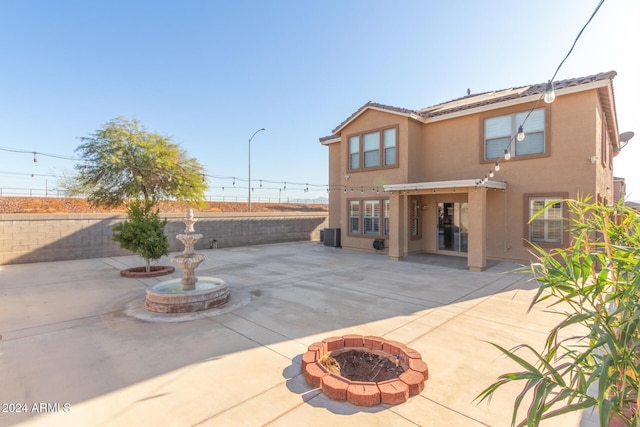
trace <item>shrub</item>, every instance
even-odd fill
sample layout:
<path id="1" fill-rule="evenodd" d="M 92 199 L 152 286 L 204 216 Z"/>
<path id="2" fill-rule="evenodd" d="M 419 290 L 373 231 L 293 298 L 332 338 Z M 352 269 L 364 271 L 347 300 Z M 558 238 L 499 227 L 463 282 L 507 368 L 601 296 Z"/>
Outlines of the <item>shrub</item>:
<path id="1" fill-rule="evenodd" d="M 476 399 L 483 400 L 489 398 L 500 386 L 513 381 L 525 382 L 522 391 L 516 398 L 513 409 L 512 426 L 516 425 L 519 410 L 525 397 L 530 400 L 525 419 L 517 425 L 538 426 L 541 420 L 582 409 L 598 407 L 600 426 L 608 426 L 613 421 L 630 426 L 640 425 L 640 418 L 637 413 L 640 357 L 640 219 L 636 212 L 621 205 L 610 207 L 590 203 L 586 200 L 566 200 L 571 215 L 570 228 L 573 241 L 568 248 L 548 251 L 533 245 L 538 260 L 527 269 L 540 285 L 531 306 L 547 301 L 563 319 L 550 331 L 542 350 L 538 351 L 526 343 L 509 350 L 495 344 L 491 344 L 523 369 L 501 375 L 493 384 L 480 393 Z M 528 361 L 526 356 L 518 355 L 518 351 L 526 351 L 533 361 Z"/>
<path id="2" fill-rule="evenodd" d="M 137 200 L 130 203 L 127 209 L 129 219 L 113 227 L 114 233 L 113 240 L 119 243 L 122 248 L 138 254 L 146 261 L 146 271 L 150 273 L 150 262 L 169 254 L 169 242 L 164 232 L 164 228 L 167 223 L 166 219 L 160 221 L 158 209 L 153 210 L 154 204 L 148 201 L 139 201 Z"/>

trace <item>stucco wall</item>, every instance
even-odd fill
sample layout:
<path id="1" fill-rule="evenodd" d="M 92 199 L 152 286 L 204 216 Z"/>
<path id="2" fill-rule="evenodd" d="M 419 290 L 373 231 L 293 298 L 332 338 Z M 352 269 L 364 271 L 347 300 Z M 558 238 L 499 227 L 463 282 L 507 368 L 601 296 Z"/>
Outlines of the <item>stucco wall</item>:
<path id="1" fill-rule="evenodd" d="M 488 258 L 521 261 L 531 259 L 530 247 L 527 243 L 528 196 L 572 198 L 590 195 L 593 200 L 612 200 L 613 177 L 611 155 L 602 152 L 601 135 L 606 135 L 606 120 L 596 118 L 603 110 L 597 90 L 593 89 L 558 96 L 553 104 L 530 102 L 493 109 L 480 109 L 477 113 L 427 119 L 424 123 L 390 112 L 367 110 L 341 130 L 342 143 L 330 148 L 330 172 L 335 184 L 346 186 L 348 191 L 333 195 L 330 201 L 331 227 L 342 227 L 342 246 L 348 248 L 372 250 L 373 236 L 349 236 L 347 232 L 348 202 L 354 200 L 391 198 L 391 193 L 375 194 L 365 189 L 386 184 L 480 179 L 493 169 L 495 161 L 484 161 L 484 147 L 483 124 L 485 118 L 528 111 L 534 108 L 546 108 L 545 123 L 546 152 L 537 156 L 515 157 L 508 161 L 500 160 L 501 170 L 491 179 L 508 183 L 506 190 L 488 190 L 486 202 L 486 254 Z M 477 189 L 469 188 L 406 191 L 401 195 L 400 218 L 404 223 L 397 228 L 390 228 L 403 234 L 398 255 L 422 251 L 436 251 L 436 224 L 433 205 L 439 201 L 463 201 L 468 199 L 468 193 Z M 398 165 L 394 168 L 347 172 L 345 160 L 348 156 L 346 142 L 351 135 L 394 125 L 398 127 Z M 417 241 L 409 238 L 407 198 L 422 195 L 422 239 Z M 597 155 L 601 160 L 592 163 L 589 158 Z M 604 146 L 608 147 L 613 141 L 607 140 Z M 399 214 L 391 211 L 391 218 Z"/>
<path id="2" fill-rule="evenodd" d="M 117 243 L 112 241 L 112 229 L 114 225 L 125 220 L 126 215 L 100 214 L 0 214 L 0 264 L 11 264 L 128 255 L 132 253 L 121 249 Z M 327 213 L 231 214 L 197 214 L 198 221 L 195 225 L 195 231 L 204 236 L 196 245 L 196 249 L 210 248 L 211 240 L 216 239 L 218 248 L 294 241 L 319 240 L 320 230 L 328 226 Z M 184 247 L 174 236 L 184 232 L 184 224 L 180 219 L 185 215 L 177 214 L 161 215 L 169 220 L 165 230 L 169 239 L 171 252 L 183 251 Z"/>

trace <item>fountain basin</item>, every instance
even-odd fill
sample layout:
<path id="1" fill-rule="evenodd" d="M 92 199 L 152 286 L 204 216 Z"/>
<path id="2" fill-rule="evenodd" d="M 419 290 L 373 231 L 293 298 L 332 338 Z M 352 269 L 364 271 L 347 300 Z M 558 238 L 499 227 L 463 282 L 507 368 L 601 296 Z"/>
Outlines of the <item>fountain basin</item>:
<path id="1" fill-rule="evenodd" d="M 226 303 L 229 299 L 230 293 L 225 281 L 218 278 L 203 276 L 205 277 L 198 277 L 195 285 L 195 289 L 184 291 L 183 286 L 182 279 L 178 278 L 161 282 L 147 289 L 146 292 L 145 309 L 149 311 L 160 313 L 184 313 L 201 311 L 220 306 Z"/>

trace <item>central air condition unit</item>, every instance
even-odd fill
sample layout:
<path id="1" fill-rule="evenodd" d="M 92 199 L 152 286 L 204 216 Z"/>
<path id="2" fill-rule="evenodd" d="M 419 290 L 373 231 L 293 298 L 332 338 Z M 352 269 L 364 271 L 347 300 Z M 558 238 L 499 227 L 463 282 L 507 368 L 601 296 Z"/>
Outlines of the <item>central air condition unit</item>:
<path id="1" fill-rule="evenodd" d="M 340 232 L 340 228 L 324 228 L 324 245 L 331 247 L 341 247 Z"/>

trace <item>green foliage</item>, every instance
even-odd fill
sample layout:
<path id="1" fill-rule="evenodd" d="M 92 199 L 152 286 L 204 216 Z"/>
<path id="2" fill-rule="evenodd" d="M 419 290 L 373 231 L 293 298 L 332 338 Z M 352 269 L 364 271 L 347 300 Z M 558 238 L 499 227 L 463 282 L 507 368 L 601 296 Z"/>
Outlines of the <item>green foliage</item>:
<path id="1" fill-rule="evenodd" d="M 476 399 L 482 400 L 490 398 L 499 387 L 513 381 L 523 381 L 524 385 L 514 404 L 512 426 L 516 425 L 519 411 L 525 399 L 530 399 L 525 418 L 518 426 L 538 426 L 541 420 L 582 409 L 598 407 L 601 426 L 607 426 L 614 416 L 630 426 L 640 426 L 640 417 L 637 413 L 640 358 L 640 218 L 634 210 L 619 205 L 612 207 L 588 203 L 588 200 L 566 200 L 570 213 L 572 242 L 570 247 L 548 252 L 534 244 L 537 261 L 528 269 L 540 286 L 531 306 L 547 301 L 563 319 L 549 332 L 542 352 L 523 344 L 509 350 L 495 344 L 496 348 L 519 366 L 522 370 L 501 375 L 497 381 L 480 393 Z M 533 362 L 516 353 L 527 352 Z"/>
<path id="2" fill-rule="evenodd" d="M 149 132 L 135 119 L 130 121 L 121 117 L 109 122 L 90 136 L 81 138 L 83 143 L 75 150 L 85 162 L 75 165 L 77 175 L 73 181 L 60 184 L 72 196 L 85 195 L 92 204 L 115 208 L 128 199 L 142 199 L 146 202 L 172 198 L 200 203 L 205 201 L 204 193 L 207 187 L 204 178 L 204 169 L 196 159 L 191 158 L 167 137 L 154 132 Z"/>
<path id="3" fill-rule="evenodd" d="M 166 219 L 160 221 L 159 212 L 153 209 L 153 205 L 150 201 L 144 202 L 134 201 L 128 205 L 128 220 L 113 227 L 114 232 L 113 240 L 119 243 L 122 248 L 138 254 L 145 259 L 147 272 L 150 272 L 150 261 L 159 259 L 164 255 L 169 255 L 169 242 L 164 232 L 164 228 L 167 223 Z"/>

